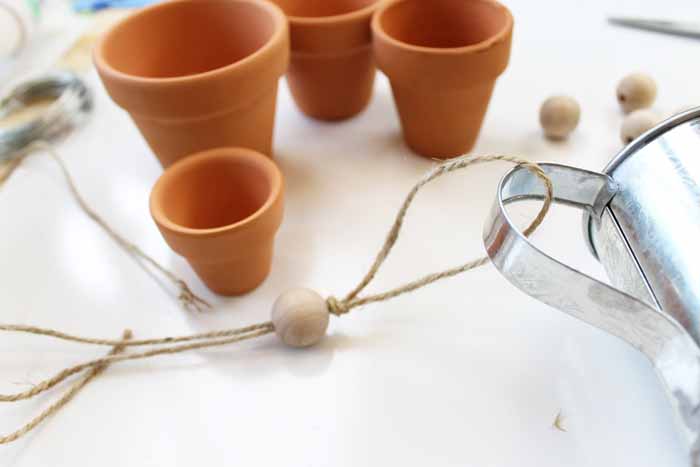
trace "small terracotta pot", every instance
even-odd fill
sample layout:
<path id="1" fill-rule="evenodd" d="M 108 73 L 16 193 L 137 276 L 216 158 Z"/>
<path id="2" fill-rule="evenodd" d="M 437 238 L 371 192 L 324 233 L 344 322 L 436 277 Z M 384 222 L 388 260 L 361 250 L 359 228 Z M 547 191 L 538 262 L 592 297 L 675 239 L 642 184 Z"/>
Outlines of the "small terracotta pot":
<path id="1" fill-rule="evenodd" d="M 372 55 L 370 22 L 379 0 L 272 0 L 288 14 L 290 26 L 292 57 L 287 76 L 287 80 L 296 104 L 309 117 L 324 120 L 339 120 L 352 117 L 364 110 L 371 98 L 375 74 L 375 68 Z"/>
<path id="2" fill-rule="evenodd" d="M 383 4 L 377 12 L 372 23 L 375 57 L 378 66 L 390 79 L 406 142 L 416 153 L 433 158 L 449 158 L 468 152 L 475 144 L 497 78 L 505 69 L 509 61 L 513 23 L 513 19 L 508 9 L 493 0 L 395 0 Z"/>
<path id="3" fill-rule="evenodd" d="M 168 245 L 176 252 L 185 257 L 199 276 L 212 291 L 224 295 L 238 295 L 256 288 L 269 274 L 272 259 L 274 238 L 283 218 L 283 176 L 273 161 L 261 153 L 241 148 L 219 148 L 199 153 L 178 161 L 165 171 L 156 183 L 150 197 L 151 214 Z"/>
<path id="4" fill-rule="evenodd" d="M 278 81 L 287 68 L 289 57 L 288 24 L 283 12 L 274 5 L 262 0 L 173 0 L 142 9 L 123 20 L 106 33 L 96 46 L 93 57 L 100 76 L 109 94 L 117 104 L 127 110 L 163 166 L 167 167 L 183 156 L 209 148 L 225 146 L 239 146 L 251 148 L 271 156 L 274 119 Z"/>

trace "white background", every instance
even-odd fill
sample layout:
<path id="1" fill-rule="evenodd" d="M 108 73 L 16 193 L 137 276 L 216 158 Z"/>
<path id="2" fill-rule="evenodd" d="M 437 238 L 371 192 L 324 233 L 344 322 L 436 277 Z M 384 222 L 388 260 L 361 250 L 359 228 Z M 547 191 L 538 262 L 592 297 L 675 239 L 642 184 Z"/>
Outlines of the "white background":
<path id="1" fill-rule="evenodd" d="M 669 404 L 648 362 L 625 344 L 531 299 L 508 284 L 490 265 L 395 300 L 353 311 L 349 316 L 332 320 L 328 338 L 313 350 L 295 351 L 282 347 L 273 336 L 231 347 L 114 366 L 83 390 L 69 406 L 24 439 L 0 449 L 0 465 L 10 467 L 237 466 L 592 466 L 684 466 Z M 277 116 L 276 159 L 287 178 L 287 206 L 270 277 L 256 292 L 228 300 L 210 295 L 182 260 L 165 246 L 147 212 L 148 194 L 161 169 L 127 116 L 109 100 L 92 70 L 86 78 L 96 94 L 96 109 L 90 122 L 59 146 L 86 199 L 122 233 L 179 274 L 218 306 L 206 314 L 188 314 L 75 206 L 55 164 L 46 155 L 33 155 L 0 191 L 0 321 L 31 324 L 115 339 L 128 326 L 138 338 L 183 334 L 268 320 L 270 304 L 283 289 L 300 285 L 340 297 L 355 285 L 371 262 L 405 193 L 434 162 L 414 156 L 403 144 L 387 81 L 380 76 L 371 106 L 359 117 L 339 125 L 310 122 L 296 110 L 282 82 Z M 519 1 L 508 1 L 516 20 L 511 66 L 499 81 L 475 154 L 506 153 L 600 170 L 620 148 L 618 133 L 622 118 L 613 95 L 617 80 L 631 71 L 649 71 L 659 82 L 658 112 L 663 115 L 698 101 L 699 41 L 617 28 L 605 24 L 607 13 L 693 20 L 700 16 L 697 1 Z M 426 188 L 409 214 L 403 235 L 371 291 L 378 291 L 482 254 L 481 227 L 506 164 L 495 164 L 456 174 Z M 29 336 L 3 335 L 0 339 L 0 392 L 16 392 L 71 365 L 107 351 Z M 559 207 L 536 236 L 536 244 L 570 263 L 602 278 L 601 269 L 587 253 L 580 231 L 580 213 Z M 556 145 L 541 138 L 536 117 L 541 100 L 556 92 L 575 95 L 583 109 L 581 125 L 570 141 Z M 0 406 L 0 432 L 9 433 L 52 401 L 52 395 L 25 402 Z M 566 433 L 551 427 L 560 411 Z M 524 224 L 533 209 L 518 213 Z"/>

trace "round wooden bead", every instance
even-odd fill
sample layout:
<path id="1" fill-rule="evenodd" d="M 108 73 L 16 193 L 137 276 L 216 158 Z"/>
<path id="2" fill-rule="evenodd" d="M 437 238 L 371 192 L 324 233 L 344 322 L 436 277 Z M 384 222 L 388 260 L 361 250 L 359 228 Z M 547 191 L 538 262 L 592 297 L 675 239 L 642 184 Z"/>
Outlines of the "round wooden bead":
<path id="1" fill-rule="evenodd" d="M 637 110 L 626 116 L 622 124 L 620 135 L 623 143 L 628 144 L 653 127 L 659 122 L 658 116 L 653 112 L 646 109 Z"/>
<path id="2" fill-rule="evenodd" d="M 580 119 L 580 106 L 576 100 L 568 96 L 554 96 L 547 99 L 542 105 L 540 111 L 540 122 L 546 137 L 551 139 L 558 140 L 567 138 L 572 131 L 577 127 Z"/>
<path id="3" fill-rule="evenodd" d="M 635 73 L 627 76 L 620 81 L 617 88 L 617 99 L 622 109 L 625 113 L 629 113 L 639 109 L 651 107 L 656 98 L 657 92 L 657 86 L 654 80 L 648 75 L 641 73 Z"/>
<path id="4" fill-rule="evenodd" d="M 329 312 L 325 300 L 318 294 L 311 290 L 303 288 L 296 288 L 283 293 L 278 297 L 273 306 L 271 319 L 278 337 L 287 345 L 298 348 L 311 346 L 317 343 L 324 337 L 329 323 Z"/>

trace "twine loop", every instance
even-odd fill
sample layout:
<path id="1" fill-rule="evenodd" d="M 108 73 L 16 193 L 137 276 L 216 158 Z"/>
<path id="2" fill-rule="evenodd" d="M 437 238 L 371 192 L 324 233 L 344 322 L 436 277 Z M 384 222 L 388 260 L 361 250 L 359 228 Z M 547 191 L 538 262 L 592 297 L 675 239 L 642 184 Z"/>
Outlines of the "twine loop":
<path id="1" fill-rule="evenodd" d="M 224 329 L 186 336 L 133 340 L 130 330 L 125 332 L 120 340 L 115 340 L 75 336 L 55 330 L 23 325 L 0 325 L 0 331 L 17 332 L 46 336 L 82 344 L 111 346 L 112 350 L 107 356 L 85 362 L 63 369 L 54 376 L 25 391 L 14 394 L 0 394 L 0 401 L 11 402 L 28 399 L 47 391 L 75 375 L 85 372 L 85 376 L 71 387 L 59 400 L 17 431 L 0 438 L 0 444 L 12 442 L 26 434 L 70 401 L 80 389 L 110 365 L 120 362 L 144 359 L 161 355 L 181 353 L 198 349 L 220 347 L 270 334 L 275 331 L 273 323 L 269 321 L 249 326 L 231 329 Z M 505 161 L 526 167 L 540 179 L 546 188 L 544 202 L 537 216 L 523 232 L 529 236 L 542 222 L 554 199 L 552 183 L 543 170 L 536 164 L 521 158 L 503 155 L 489 155 L 477 157 L 462 157 L 447 161 L 430 172 L 412 188 L 406 197 L 373 263 L 358 284 L 342 300 L 330 295 L 325 301 L 329 312 L 337 317 L 348 314 L 352 309 L 372 303 L 383 302 L 424 287 L 440 280 L 458 275 L 488 263 L 488 258 L 482 257 L 443 271 L 426 275 L 400 286 L 383 292 L 362 296 L 362 292 L 373 280 L 390 253 L 398 238 L 407 212 L 415 197 L 421 188 L 442 175 L 477 164 L 498 161 Z M 148 263 L 170 279 L 180 289 L 179 298 L 183 305 L 199 310 L 208 303 L 194 294 L 184 281 L 162 266 L 132 243 L 120 236 L 94 211 L 89 207 L 80 195 L 65 165 L 50 145 L 38 142 L 29 149 L 46 149 L 59 164 L 74 196 L 85 213 L 102 227 L 122 248 Z M 126 347 L 147 346 L 151 348 L 140 352 L 124 353 Z M 12 161 L 10 172 L 19 164 L 23 156 Z"/>

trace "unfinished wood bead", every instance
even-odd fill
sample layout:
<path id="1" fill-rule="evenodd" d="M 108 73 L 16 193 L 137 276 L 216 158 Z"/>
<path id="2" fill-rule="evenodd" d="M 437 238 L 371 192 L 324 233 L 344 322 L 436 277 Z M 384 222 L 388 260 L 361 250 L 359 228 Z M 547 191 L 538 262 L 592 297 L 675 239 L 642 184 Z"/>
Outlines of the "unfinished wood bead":
<path id="1" fill-rule="evenodd" d="M 580 119 L 580 107 L 577 101 L 571 97 L 567 96 L 554 96 L 547 99 L 542 105 L 540 111 L 540 122 L 546 137 L 550 139 L 559 140 L 567 138 L 572 131 L 577 127 Z"/>
<path id="2" fill-rule="evenodd" d="M 617 88 L 617 99 L 622 109 L 625 113 L 629 113 L 639 109 L 648 108 L 652 106 L 656 98 L 657 92 L 657 86 L 654 80 L 648 75 L 641 73 L 635 73 L 627 76 L 621 80 Z"/>
<path id="3" fill-rule="evenodd" d="M 274 303 L 271 318 L 277 335 L 286 345 L 299 348 L 311 346 L 319 342 L 325 335 L 329 321 L 329 312 L 325 300 L 318 294 L 311 290 L 303 288 L 296 288 L 283 293 Z"/>
<path id="4" fill-rule="evenodd" d="M 659 121 L 658 116 L 653 112 L 646 109 L 641 109 L 633 112 L 626 116 L 622 124 L 620 136 L 624 144 L 628 144 L 656 125 Z"/>

